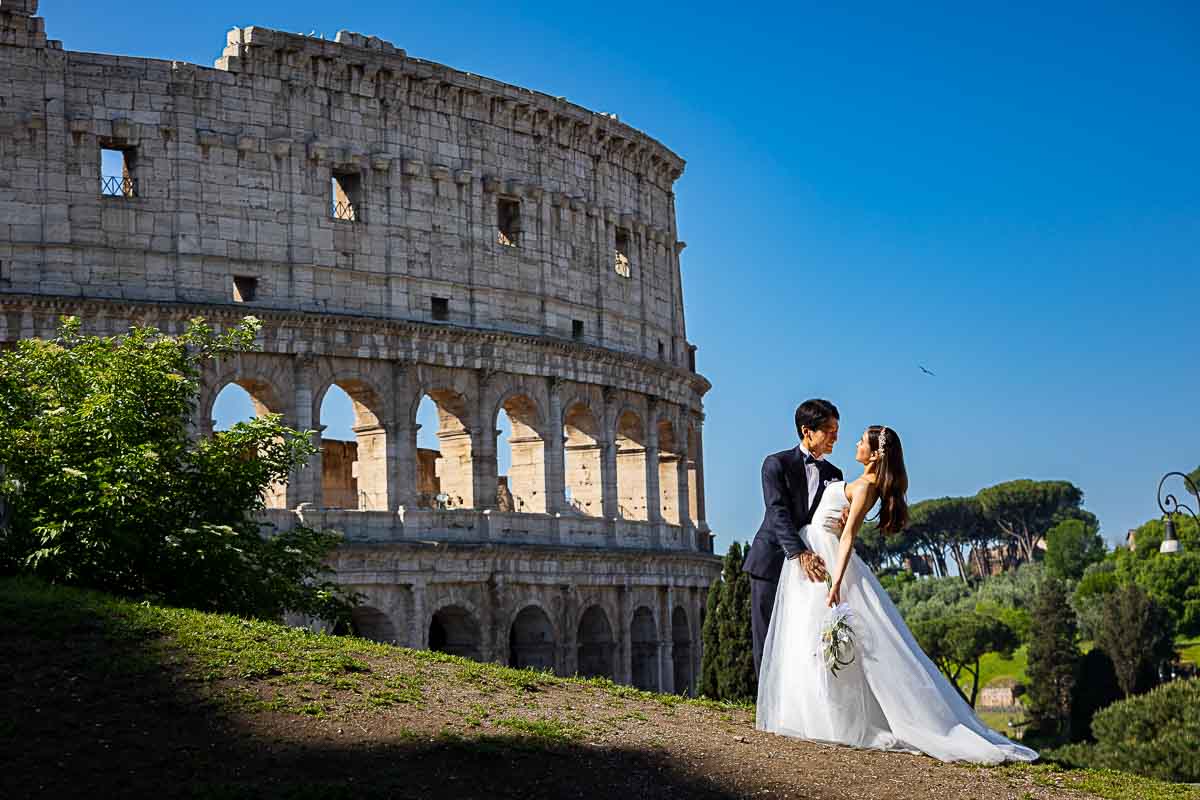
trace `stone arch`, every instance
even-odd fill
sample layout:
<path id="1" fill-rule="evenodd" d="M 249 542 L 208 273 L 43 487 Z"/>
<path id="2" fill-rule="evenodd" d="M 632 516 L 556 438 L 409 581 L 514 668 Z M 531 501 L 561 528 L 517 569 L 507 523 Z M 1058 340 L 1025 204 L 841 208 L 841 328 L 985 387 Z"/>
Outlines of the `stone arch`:
<path id="1" fill-rule="evenodd" d="M 672 421 L 665 417 L 659 417 L 657 424 L 658 458 L 659 508 L 662 520 L 671 525 L 681 524 L 679 489 L 680 462 L 683 457 L 681 443 L 676 434 L 676 428 Z"/>
<path id="2" fill-rule="evenodd" d="M 255 418 L 269 413 L 283 415 L 286 422 L 291 418 L 290 408 L 283 393 L 270 379 L 254 374 L 246 374 L 239 371 L 230 371 L 211 383 L 210 389 L 202 399 L 200 407 L 202 433 L 212 435 L 216 423 L 212 415 L 218 398 L 229 386 L 238 386 L 250 396 Z M 264 492 L 264 501 L 267 508 L 282 509 L 288 508 L 288 481 L 284 479 L 270 485 Z"/>
<path id="3" fill-rule="evenodd" d="M 557 637 L 550 617 L 539 604 L 527 604 L 515 615 L 510 625 L 509 638 L 509 665 L 516 668 L 530 668 L 546 670 L 554 670 L 557 659 Z"/>
<path id="4" fill-rule="evenodd" d="M 585 610 L 580 619 L 577 638 L 578 648 L 578 674 L 587 677 L 615 677 L 616 643 L 608 615 L 600 605 L 591 605 Z"/>
<path id="5" fill-rule="evenodd" d="M 366 510 L 388 510 L 388 452 L 387 431 L 383 422 L 386 418 L 386 396 L 367 380 L 352 375 L 340 374 L 329 377 L 313 395 L 313 421 L 317 430 L 324 430 L 322 415 L 325 400 L 331 388 L 336 386 L 349 396 L 354 416 L 352 428 L 356 441 L 350 442 L 321 437 L 322 505 L 329 508 L 350 508 Z"/>
<path id="6" fill-rule="evenodd" d="M 373 641 L 394 644 L 399 642 L 393 621 L 383 612 L 375 607 L 364 605 L 358 605 L 351 611 L 351 627 L 356 636 Z"/>
<path id="7" fill-rule="evenodd" d="M 631 645 L 631 671 L 632 683 L 637 688 L 652 691 L 659 691 L 659 640 L 653 611 L 647 606 L 640 606 L 633 613 L 630 629 Z"/>
<path id="8" fill-rule="evenodd" d="M 438 422 L 437 438 L 439 443 L 439 451 L 418 450 L 414 490 L 417 496 L 417 506 L 429 508 L 472 508 L 476 506 L 470 406 L 466 394 L 439 383 L 418 392 L 411 409 L 409 420 L 413 431 L 414 441 L 418 429 L 417 416 L 420 404 L 427 396 L 436 407 Z"/>
<path id="9" fill-rule="evenodd" d="M 672 613 L 672 651 L 674 690 L 677 694 L 692 695 L 694 690 L 694 684 L 692 650 L 692 637 L 687 612 L 682 606 L 677 606 Z"/>
<path id="10" fill-rule="evenodd" d="M 508 443 L 511 454 L 511 464 L 507 480 L 508 498 L 504 497 L 502 491 L 498 497 L 499 509 L 527 513 L 545 513 L 547 509 L 545 456 L 544 417 L 538 404 L 529 394 L 513 388 L 502 396 L 492 412 L 492 428 L 496 429 L 498 413 L 503 410 L 508 417 L 512 430 Z"/>
<path id="11" fill-rule="evenodd" d="M 643 417 L 631 408 L 624 408 L 616 418 L 615 427 L 615 438 L 617 469 L 618 509 L 620 518 L 632 520 L 648 520 L 646 470 L 646 430 Z"/>
<path id="12" fill-rule="evenodd" d="M 564 440 L 564 479 L 567 507 L 586 516 L 603 517 L 603 489 L 602 470 L 603 442 L 600 421 L 585 400 L 579 399 L 564 408 L 562 429 Z"/>
<path id="13" fill-rule="evenodd" d="M 435 611 L 430 620 L 428 637 L 429 649 L 481 661 L 481 631 L 479 623 L 473 612 L 461 604 L 448 604 Z"/>

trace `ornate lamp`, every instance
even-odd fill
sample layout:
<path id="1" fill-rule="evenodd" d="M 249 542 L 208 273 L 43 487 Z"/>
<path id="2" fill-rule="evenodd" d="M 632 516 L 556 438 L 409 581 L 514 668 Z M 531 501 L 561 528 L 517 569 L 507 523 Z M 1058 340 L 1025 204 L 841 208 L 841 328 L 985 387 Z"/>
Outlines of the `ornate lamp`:
<path id="1" fill-rule="evenodd" d="M 1163 486 L 1169 478 L 1178 477 L 1182 479 L 1191 493 L 1195 496 L 1200 496 L 1195 485 L 1187 475 L 1179 472 L 1169 472 L 1161 479 L 1158 490 L 1158 503 L 1163 514 L 1164 528 L 1164 537 L 1160 547 L 1160 554 L 1173 554 L 1181 552 L 1183 548 L 1176 535 L 1174 517 L 1180 510 L 1185 511 L 1192 516 L 1194 520 L 1198 518 L 1195 513 L 1186 505 L 1181 504 L 1173 494 L 1163 494 Z"/>

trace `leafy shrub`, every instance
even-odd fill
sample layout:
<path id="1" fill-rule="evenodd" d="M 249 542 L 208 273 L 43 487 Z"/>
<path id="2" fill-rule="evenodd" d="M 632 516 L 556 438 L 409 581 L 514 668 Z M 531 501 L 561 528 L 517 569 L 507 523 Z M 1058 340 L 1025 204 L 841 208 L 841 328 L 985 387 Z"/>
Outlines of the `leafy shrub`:
<path id="1" fill-rule="evenodd" d="M 1103 650 L 1111 660 L 1119 683 L 1125 696 L 1151 688 L 1158 682 L 1160 668 L 1175 657 L 1173 621 L 1167 611 L 1154 602 L 1136 584 L 1125 584 L 1108 596 L 1097 634 L 1096 646 Z"/>
<path id="2" fill-rule="evenodd" d="M 1092 728 L 1097 741 L 1094 745 L 1076 744 L 1047 753 L 1048 757 L 1081 767 L 1118 769 L 1164 780 L 1186 782 L 1200 782 L 1200 678 L 1170 682 L 1144 694 L 1117 702 L 1098 712 L 1093 719 Z"/>
<path id="3" fill-rule="evenodd" d="M 23 339 L 14 350 L 0 352 L 0 463 L 5 466 L 0 492 L 9 498 L 10 521 L 0 540 L 0 572 L 31 572 L 48 580 L 209 610 L 275 618 L 287 610 L 333 619 L 348 613 L 349 602 L 322 573 L 322 561 L 338 540 L 338 535 L 299 528 L 273 538 L 263 536 L 256 515 L 264 506 L 264 491 L 301 465 L 314 450 L 307 434 L 284 427 L 277 415 L 257 418 L 211 437 L 195 438 L 188 428 L 196 409 L 202 365 L 212 358 L 251 349 L 259 326 L 252 317 L 221 336 L 200 320 L 193 320 L 182 335 L 171 337 L 149 327 L 135 327 L 121 337 L 84 336 L 78 319 L 66 318 L 56 340 Z"/>
<path id="4" fill-rule="evenodd" d="M 1070 730 L 1072 742 L 1094 741 L 1092 726 L 1095 713 L 1124 697 L 1111 660 L 1104 651 L 1094 647 L 1080 661 L 1077 679 L 1072 693 L 1070 715 Z"/>

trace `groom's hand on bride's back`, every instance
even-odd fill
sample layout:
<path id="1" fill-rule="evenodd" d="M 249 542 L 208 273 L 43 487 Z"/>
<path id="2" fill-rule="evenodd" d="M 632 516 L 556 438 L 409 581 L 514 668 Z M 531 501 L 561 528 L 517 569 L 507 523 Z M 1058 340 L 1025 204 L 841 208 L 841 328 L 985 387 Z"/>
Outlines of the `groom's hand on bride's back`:
<path id="1" fill-rule="evenodd" d="M 828 578 L 825 562 L 820 556 L 810 551 L 805 551 L 791 557 L 799 559 L 801 568 L 803 569 L 809 579 L 815 582 L 825 582 Z"/>

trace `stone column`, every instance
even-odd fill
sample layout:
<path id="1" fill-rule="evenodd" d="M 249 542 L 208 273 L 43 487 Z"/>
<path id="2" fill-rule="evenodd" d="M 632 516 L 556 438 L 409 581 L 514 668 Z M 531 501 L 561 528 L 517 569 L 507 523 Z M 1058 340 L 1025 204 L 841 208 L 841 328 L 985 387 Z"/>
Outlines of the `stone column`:
<path id="1" fill-rule="evenodd" d="M 695 445 L 696 452 L 691 456 L 696 466 L 696 496 L 695 500 L 696 516 L 693 521 L 700 532 L 706 534 L 710 531 L 706 520 L 704 478 L 703 449 L 703 421 L 705 417 L 701 414 L 696 414 L 695 419 L 696 430 Z"/>
<path id="2" fill-rule="evenodd" d="M 564 513 L 566 509 L 565 490 L 566 486 L 565 465 L 565 445 L 561 389 L 561 382 L 554 377 L 547 380 L 548 388 L 548 411 L 549 417 L 546 425 L 543 455 L 545 467 L 546 514 Z"/>
<path id="3" fill-rule="evenodd" d="M 675 464 L 676 468 L 674 478 L 677 489 L 676 509 L 678 516 L 678 521 L 684 541 L 688 544 L 687 549 L 696 549 L 695 537 L 693 531 L 693 522 L 690 518 L 690 507 L 688 457 L 686 454 L 678 458 Z"/>
<path id="4" fill-rule="evenodd" d="M 617 635 L 618 639 L 617 650 L 617 661 L 615 682 L 627 685 L 632 684 L 632 644 L 631 640 L 629 586 L 618 586 L 618 606 Z"/>
<path id="5" fill-rule="evenodd" d="M 601 422 L 601 437 L 602 459 L 601 468 L 603 517 L 610 520 L 617 519 L 620 515 L 619 511 L 617 461 L 616 424 L 615 413 L 615 392 L 607 387 L 604 391 L 604 405 Z"/>
<path id="6" fill-rule="evenodd" d="M 315 378 L 315 360 L 308 354 L 293 359 L 293 373 L 295 428 L 301 431 L 316 429 L 316 433 L 312 438 L 317 452 L 309 458 L 307 464 L 292 470 L 288 480 L 287 507 L 294 509 L 301 503 L 310 503 L 316 508 L 322 508 L 322 491 L 323 469 L 320 432 L 325 426 L 315 426 L 313 415 L 313 385 Z"/>
<path id="7" fill-rule="evenodd" d="M 413 599 L 412 646 L 417 649 L 428 649 L 429 645 L 428 637 L 429 631 L 429 622 L 426 618 L 426 582 L 422 579 L 414 583 L 411 588 Z"/>
<path id="8" fill-rule="evenodd" d="M 665 587 L 659 589 L 659 657 L 658 661 L 659 671 L 659 691 L 666 693 L 674 693 L 673 636 L 671 590 Z"/>
<path id="9" fill-rule="evenodd" d="M 658 414 L 655 402 L 652 397 L 649 403 L 645 433 L 646 442 L 645 449 L 645 484 L 646 490 L 645 503 L 647 520 L 652 523 L 659 523 L 663 521 L 659 470 Z"/>
<path id="10" fill-rule="evenodd" d="M 566 676 L 574 675 L 578 670 L 578 650 L 577 631 L 572 622 L 575 616 L 576 595 L 571 585 L 565 584 L 559 586 L 562 606 L 560 616 L 561 643 L 558 661 L 558 674 Z"/>
<path id="11" fill-rule="evenodd" d="M 417 493 L 416 489 L 417 477 L 417 435 L 419 426 L 407 420 L 403 420 L 389 430 L 388 442 L 389 478 L 389 510 L 394 511 L 416 507 Z"/>
<path id="12" fill-rule="evenodd" d="M 698 696 L 702 662 L 702 635 L 701 612 L 705 599 L 703 594 L 698 588 L 694 586 L 689 588 L 689 607 L 691 611 L 690 620 L 691 632 L 691 660 L 692 696 Z"/>
<path id="13" fill-rule="evenodd" d="M 476 423 L 471 432 L 471 449 L 473 484 L 473 497 L 472 504 L 475 509 L 493 509 L 497 506 L 498 472 L 496 450 L 496 443 L 499 432 L 488 407 L 488 388 L 489 377 L 480 369 L 477 381 Z"/>

